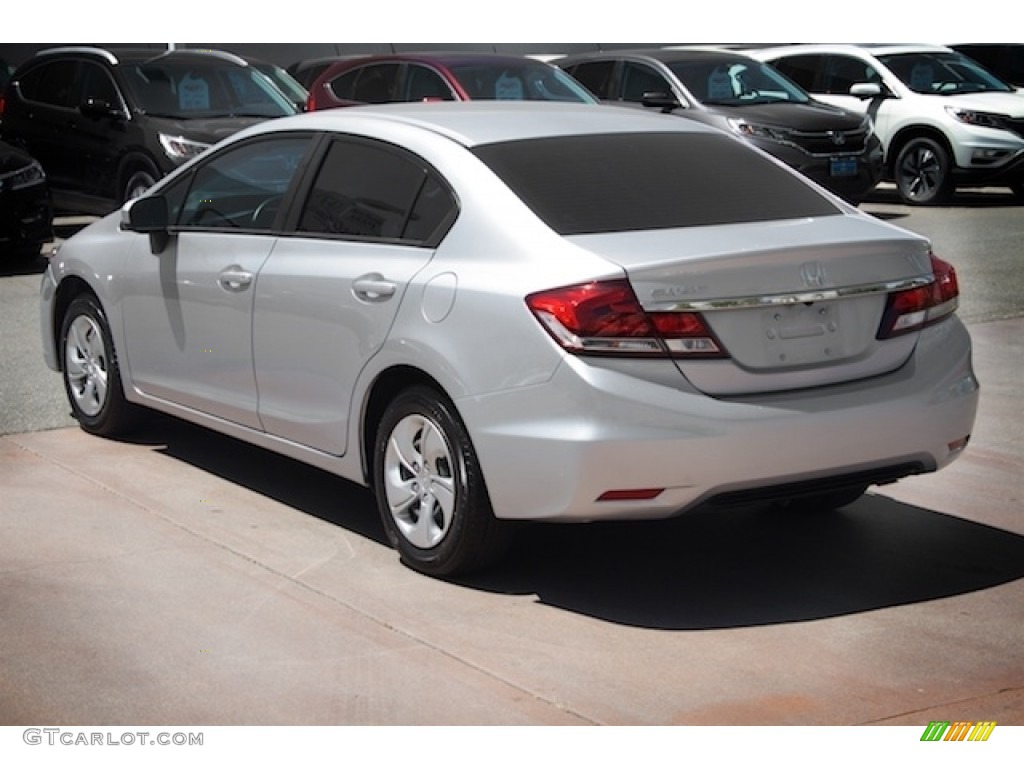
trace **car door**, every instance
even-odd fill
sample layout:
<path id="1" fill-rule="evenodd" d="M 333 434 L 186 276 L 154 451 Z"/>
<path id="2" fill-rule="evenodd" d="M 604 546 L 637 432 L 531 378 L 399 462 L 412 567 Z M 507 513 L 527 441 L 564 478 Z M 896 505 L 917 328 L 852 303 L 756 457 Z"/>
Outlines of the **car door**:
<path id="1" fill-rule="evenodd" d="M 277 217 L 283 216 L 282 205 L 312 140 L 312 136 L 286 134 L 241 143 L 218 153 L 165 191 L 171 222 L 176 222 L 166 248 L 155 256 L 146 248 L 137 248 L 129 266 L 123 310 L 126 344 L 132 382 L 143 393 L 246 426 L 260 429 L 252 351 L 252 303 L 260 269 L 275 246 Z"/>
<path id="2" fill-rule="evenodd" d="M 438 235 L 454 218 L 457 204 L 442 179 L 421 159 L 392 145 L 344 136 L 331 142 L 288 237 L 282 237 L 262 268 L 256 289 L 253 329 L 253 349 L 261 422 L 269 433 L 335 455 L 345 454 L 354 385 L 363 367 L 383 346 L 411 278 L 431 260 Z"/>
<path id="3" fill-rule="evenodd" d="M 95 62 L 82 62 L 80 73 L 81 87 L 78 98 L 79 117 L 75 121 L 75 142 L 79 148 L 78 157 L 81 191 L 90 196 L 112 198 L 115 203 L 120 202 L 117 193 L 119 186 L 119 163 L 129 143 L 129 115 L 125 101 L 107 70 Z"/>

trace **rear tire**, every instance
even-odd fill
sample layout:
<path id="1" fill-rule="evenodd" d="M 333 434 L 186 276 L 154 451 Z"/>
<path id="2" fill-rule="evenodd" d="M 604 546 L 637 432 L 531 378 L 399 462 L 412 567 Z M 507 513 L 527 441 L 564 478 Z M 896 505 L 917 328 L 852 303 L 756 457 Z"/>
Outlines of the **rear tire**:
<path id="1" fill-rule="evenodd" d="M 491 564 L 503 553 L 508 541 L 508 526 L 495 518 L 474 449 L 466 429 L 451 402 L 433 387 L 417 386 L 401 392 L 384 411 L 376 436 L 373 458 L 373 486 L 379 511 L 389 542 L 399 552 L 402 562 L 417 571 L 434 576 L 462 575 Z"/>
<path id="2" fill-rule="evenodd" d="M 89 293 L 72 300 L 63 320 L 60 337 L 60 349 L 62 356 L 62 375 L 72 414 L 84 430 L 93 434 L 108 436 L 124 433 L 136 424 L 138 412 L 124 397 L 119 368 L 108 322 L 98 300 Z"/>

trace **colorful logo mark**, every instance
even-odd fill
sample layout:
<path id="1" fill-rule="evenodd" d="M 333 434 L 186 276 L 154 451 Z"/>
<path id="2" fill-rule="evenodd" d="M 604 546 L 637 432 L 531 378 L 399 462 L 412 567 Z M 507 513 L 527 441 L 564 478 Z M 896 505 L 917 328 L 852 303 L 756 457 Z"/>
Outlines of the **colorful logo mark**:
<path id="1" fill-rule="evenodd" d="M 921 737 L 920 741 L 987 741 L 996 725 L 996 721 L 983 721 L 976 723 L 965 721 L 950 722 L 946 721 L 931 721 Z"/>

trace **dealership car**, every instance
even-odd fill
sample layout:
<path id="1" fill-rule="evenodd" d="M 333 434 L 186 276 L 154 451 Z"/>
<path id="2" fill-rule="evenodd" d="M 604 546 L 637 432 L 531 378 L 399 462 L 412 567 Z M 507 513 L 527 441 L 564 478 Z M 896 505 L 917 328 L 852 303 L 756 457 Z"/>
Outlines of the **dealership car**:
<path id="1" fill-rule="evenodd" d="M 882 150 L 867 116 L 817 101 L 766 64 L 735 51 L 696 48 L 666 49 L 594 51 L 558 58 L 552 62 L 566 70 L 603 101 L 629 106 L 644 106 L 707 123 L 743 137 L 849 201 L 858 203 L 875 187 L 881 176 Z"/>
<path id="2" fill-rule="evenodd" d="M 698 123 L 643 111 L 584 104 L 471 102 L 385 105 L 305 113 L 245 129 L 65 242 L 49 261 L 40 292 L 45 363 L 63 376 L 72 411 L 85 430 L 106 436 L 130 428 L 141 407 L 172 414 L 371 486 L 389 539 L 410 566 L 430 574 L 453 574 L 484 565 L 500 552 L 511 521 L 667 518 L 699 506 L 774 501 L 794 509 L 831 509 L 852 502 L 873 485 L 939 469 L 962 453 L 972 429 L 978 396 L 969 335 L 955 313 L 959 288 L 953 266 L 933 254 L 928 241 L 857 210 L 736 137 Z"/>
<path id="3" fill-rule="evenodd" d="M 8 86 L 2 118 L 4 140 L 25 148 L 45 169 L 57 209 L 77 213 L 106 214 L 153 184 L 156 180 L 217 141 L 246 126 L 269 118 L 297 114 L 297 108 L 262 74 L 237 57 L 221 52 L 180 49 L 155 53 L 151 50 L 112 50 L 89 47 L 64 47 L 42 50 L 18 68 Z"/>
<path id="4" fill-rule="evenodd" d="M 886 177 L 894 182 L 904 203 L 915 205 L 948 203 L 957 187 L 1005 186 L 1024 197 L 1024 95 L 962 54 L 940 45 L 806 45 L 769 47 L 752 53 L 779 69 L 819 99 L 871 114 L 886 155 Z"/>
<path id="5" fill-rule="evenodd" d="M 27 154 L 4 142 L 0 142 L 0 268 L 14 261 L 25 261 L 39 257 L 41 245 L 53 239 L 52 221 L 53 217 L 50 195 L 45 174 L 39 163 Z"/>
<path id="6" fill-rule="evenodd" d="M 340 60 L 323 71 L 310 87 L 309 111 L 370 103 L 437 101 L 498 100 L 558 101 L 594 103 L 594 97 L 564 72 L 544 62 L 524 56 L 477 52 L 409 53 L 352 57 Z"/>

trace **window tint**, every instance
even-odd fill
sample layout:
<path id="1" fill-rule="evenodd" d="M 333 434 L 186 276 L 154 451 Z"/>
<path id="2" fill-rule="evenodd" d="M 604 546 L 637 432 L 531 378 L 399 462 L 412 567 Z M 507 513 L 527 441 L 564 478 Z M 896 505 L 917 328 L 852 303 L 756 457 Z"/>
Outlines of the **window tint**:
<path id="1" fill-rule="evenodd" d="M 455 203 L 450 191 L 429 168 L 412 156 L 381 144 L 360 141 L 338 140 L 331 145 L 305 205 L 298 229 L 303 232 L 364 238 L 426 242 L 439 236 L 439 230 L 454 219 Z"/>
<path id="2" fill-rule="evenodd" d="M 592 93 L 600 99 L 613 99 L 612 88 L 612 75 L 615 63 L 612 59 L 607 61 L 591 61 L 580 63 L 569 69 L 570 74 L 574 77 Z"/>
<path id="3" fill-rule="evenodd" d="M 835 55 L 828 57 L 823 79 L 821 92 L 829 94 L 848 95 L 853 85 L 859 83 L 881 83 L 881 79 L 876 70 L 867 62 L 852 56 Z"/>
<path id="4" fill-rule="evenodd" d="M 823 67 L 824 57 L 817 55 L 797 55 L 770 62 L 773 66 L 799 85 L 805 90 L 811 92 L 822 92 L 818 82 L 818 74 Z"/>
<path id="5" fill-rule="evenodd" d="M 535 100 L 544 101 L 593 102 L 593 97 L 565 72 L 556 67 L 524 57 L 523 59 L 489 62 L 453 63 L 448 66 L 454 77 L 472 100 Z"/>
<path id="6" fill-rule="evenodd" d="M 81 73 L 82 86 L 80 98 L 82 102 L 89 100 L 109 104 L 112 108 L 119 109 L 123 108 L 122 100 L 118 90 L 108 72 L 101 66 L 91 63 L 83 63 Z"/>
<path id="7" fill-rule="evenodd" d="M 338 100 L 354 101 L 366 103 L 384 103 L 396 100 L 396 96 L 399 65 L 394 63 L 383 63 L 364 66 L 346 72 L 330 81 L 327 86 Z"/>
<path id="8" fill-rule="evenodd" d="M 641 102 L 644 94 L 649 92 L 672 93 L 672 88 L 666 79 L 649 66 L 625 61 L 623 71 L 622 100 L 633 102 Z"/>
<path id="9" fill-rule="evenodd" d="M 76 107 L 78 62 L 73 60 L 60 60 L 44 64 L 25 73 L 19 79 L 21 92 L 26 99 L 60 107 Z"/>
<path id="10" fill-rule="evenodd" d="M 562 235 L 683 227 L 798 218 L 839 214 L 839 210 L 817 190 L 794 173 L 724 134 L 655 133 L 615 134 L 547 138 L 483 145 L 472 150 L 549 226 Z"/>
<path id="11" fill-rule="evenodd" d="M 122 67 L 123 75 L 140 108 L 147 113 L 182 118 L 233 116 L 277 117 L 296 113 L 296 108 L 266 77 L 254 69 L 220 62 L 214 60 L 200 61 L 185 57 L 177 58 L 165 55 L 141 64 Z"/>
<path id="12" fill-rule="evenodd" d="M 407 72 L 404 92 L 402 100 L 410 102 L 445 100 L 454 100 L 454 95 L 445 80 L 435 71 L 426 67 L 417 65 L 409 65 Z"/>
<path id="13" fill-rule="evenodd" d="M 284 196 L 298 169 L 310 141 L 308 137 L 291 136 L 253 141 L 218 154 L 195 171 L 187 196 L 180 206 L 179 226 L 207 229 L 254 230 L 271 230 Z M 176 189 L 168 194 L 169 211 L 172 216 L 179 206 Z"/>

